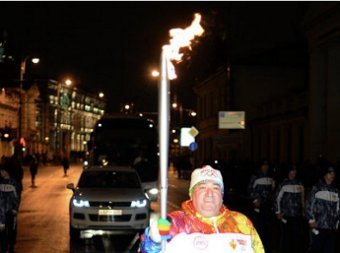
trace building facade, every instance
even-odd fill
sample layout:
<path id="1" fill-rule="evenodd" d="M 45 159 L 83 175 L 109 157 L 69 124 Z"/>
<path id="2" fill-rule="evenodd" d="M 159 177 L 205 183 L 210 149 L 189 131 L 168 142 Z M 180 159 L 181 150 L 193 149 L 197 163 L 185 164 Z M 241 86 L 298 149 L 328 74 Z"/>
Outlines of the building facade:
<path id="1" fill-rule="evenodd" d="M 340 106 L 340 74 L 338 70 L 340 65 L 340 7 L 339 3 L 320 3 L 311 5 L 305 16 L 302 26 L 305 32 L 308 43 L 295 52 L 305 51 L 307 55 L 302 61 L 291 56 L 298 54 L 286 51 L 278 55 L 271 52 L 268 58 L 275 59 L 275 63 L 265 63 L 260 59 L 252 59 L 251 64 L 240 61 L 236 62 L 231 61 L 231 66 L 224 66 L 211 75 L 207 79 L 195 86 L 194 90 L 197 96 L 198 125 L 200 133 L 198 137 L 199 150 L 196 155 L 196 159 L 203 160 L 225 160 L 232 163 L 246 160 L 257 161 L 264 158 L 269 159 L 275 163 L 288 162 L 300 163 L 306 161 L 314 164 L 321 156 L 334 163 L 340 162 L 339 146 L 340 140 L 338 109 Z M 218 111 L 245 111 L 246 117 L 246 129 L 218 129 Z M 286 64 L 276 63 L 285 58 Z"/>
<path id="2" fill-rule="evenodd" d="M 2 132 L 10 131 L 10 138 L 5 139 L 4 135 L 1 136 L 2 148 L 1 155 L 9 156 L 13 154 L 17 144 L 20 143 L 21 148 L 24 148 L 24 155 L 35 153 L 43 155 L 49 160 L 58 160 L 63 154 L 74 158 L 81 157 L 86 148 L 86 142 L 90 139 L 90 135 L 95 124 L 104 114 L 106 105 L 105 101 L 92 93 L 82 90 L 77 87 L 67 86 L 54 80 L 40 80 L 35 82 L 28 90 L 21 90 L 21 97 L 19 88 L 3 89 L 0 98 L 0 112 L 1 116 L 0 127 Z"/>
<path id="3" fill-rule="evenodd" d="M 237 65 L 221 68 L 207 79 L 194 88 L 197 95 L 198 125 L 200 133 L 198 137 L 199 150 L 196 156 L 204 161 L 221 161 L 229 163 L 237 163 L 241 161 L 257 161 L 266 158 L 276 163 L 289 162 L 302 162 L 307 158 L 308 154 L 307 140 L 308 136 L 307 105 L 308 100 L 306 86 L 306 75 L 302 68 L 296 67 L 285 67 Z M 219 111 L 245 111 L 245 129 L 219 129 Z"/>
<path id="4" fill-rule="evenodd" d="M 14 140 L 17 138 L 18 120 L 19 98 L 16 93 L 9 89 L 2 88 L 0 92 L 0 157 L 5 156 L 7 157 L 12 155 L 14 152 Z"/>
<path id="5" fill-rule="evenodd" d="M 94 94 L 80 89 L 78 87 L 68 86 L 54 80 L 48 80 L 46 81 L 39 81 L 37 85 L 40 95 L 36 105 L 36 119 L 35 126 L 37 130 L 34 140 L 32 139 L 30 147 L 31 152 L 45 153 L 49 159 L 59 159 L 64 154 L 75 158 L 82 155 L 86 148 L 86 142 L 90 139 L 90 135 L 95 124 L 104 114 L 105 110 L 105 101 Z"/>
<path id="6" fill-rule="evenodd" d="M 309 93 L 309 106 L 310 142 L 309 142 L 311 158 L 322 156 L 332 161 L 336 162 L 340 162 L 340 132 L 339 130 L 340 120 L 338 116 L 338 108 L 340 108 L 340 88 L 339 84 L 340 78 L 340 74 L 339 70 L 340 64 L 340 6 L 338 2 L 329 2 L 327 3 L 321 3 L 313 4 L 306 16 L 303 25 L 308 41 L 308 47 L 310 56 Z"/>

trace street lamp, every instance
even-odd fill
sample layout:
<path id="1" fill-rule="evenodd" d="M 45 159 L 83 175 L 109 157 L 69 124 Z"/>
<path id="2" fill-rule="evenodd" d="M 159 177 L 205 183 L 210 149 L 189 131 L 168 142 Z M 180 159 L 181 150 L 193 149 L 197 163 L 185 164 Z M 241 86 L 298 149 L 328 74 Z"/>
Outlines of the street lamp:
<path id="1" fill-rule="evenodd" d="M 157 70 L 152 70 L 151 72 L 151 76 L 154 77 L 159 77 L 160 75 L 159 71 Z"/>
<path id="2" fill-rule="evenodd" d="M 35 57 L 34 58 L 27 56 L 26 56 L 22 59 L 20 69 L 20 75 L 19 99 L 19 113 L 18 132 L 18 136 L 19 144 L 21 144 L 22 140 L 21 141 L 22 135 L 22 109 L 23 103 L 22 98 L 23 88 L 23 84 L 25 76 L 26 70 L 26 66 L 29 59 L 31 60 L 31 62 L 35 64 L 39 63 L 40 59 Z"/>
<path id="3" fill-rule="evenodd" d="M 68 79 L 66 79 L 65 82 L 66 86 L 70 86 L 72 84 L 72 80 Z"/>
<path id="4" fill-rule="evenodd" d="M 39 63 L 40 59 L 35 57 L 34 58 L 27 56 L 23 58 L 21 62 L 20 75 L 20 84 L 21 86 L 24 80 L 24 77 L 26 70 L 27 61 L 30 59 L 31 59 L 31 62 L 35 64 Z"/>

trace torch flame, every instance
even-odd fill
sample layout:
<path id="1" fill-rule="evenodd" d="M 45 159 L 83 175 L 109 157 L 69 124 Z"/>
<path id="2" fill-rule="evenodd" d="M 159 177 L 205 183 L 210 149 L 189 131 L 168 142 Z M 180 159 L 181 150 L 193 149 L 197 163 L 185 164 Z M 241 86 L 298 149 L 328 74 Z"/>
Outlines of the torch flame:
<path id="1" fill-rule="evenodd" d="M 190 26 L 184 29 L 180 28 L 176 28 L 169 30 L 169 34 L 172 39 L 170 39 L 170 44 L 163 46 L 163 49 L 166 53 L 168 64 L 168 72 L 170 81 L 178 77 L 176 76 L 175 68 L 171 61 L 173 60 L 177 62 L 180 62 L 183 56 L 183 53 L 179 53 L 180 48 L 187 47 L 191 50 L 191 41 L 197 36 L 201 36 L 204 32 L 204 30 L 200 24 L 201 18 L 201 14 L 195 13 L 195 17 Z"/>

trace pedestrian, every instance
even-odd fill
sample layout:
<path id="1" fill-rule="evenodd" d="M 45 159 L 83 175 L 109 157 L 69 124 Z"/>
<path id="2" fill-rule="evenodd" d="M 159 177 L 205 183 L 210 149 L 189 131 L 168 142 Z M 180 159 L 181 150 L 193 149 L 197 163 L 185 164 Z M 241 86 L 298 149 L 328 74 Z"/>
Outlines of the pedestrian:
<path id="1" fill-rule="evenodd" d="M 322 177 L 312 188 L 306 204 L 306 216 L 308 220 L 310 231 L 310 245 L 309 252 L 330 253 L 335 253 L 336 237 L 336 232 L 338 228 L 340 214 L 339 207 L 340 204 L 339 199 L 339 192 L 334 183 L 336 175 L 335 167 L 328 165 L 322 169 Z"/>
<path id="2" fill-rule="evenodd" d="M 62 159 L 62 164 L 65 178 L 67 176 L 67 172 L 69 169 L 69 160 L 67 156 L 65 154 Z"/>
<path id="3" fill-rule="evenodd" d="M 269 171 L 269 160 L 263 160 L 260 164 L 259 168 L 254 175 L 251 176 L 250 181 L 248 188 L 249 195 L 252 202 L 253 208 L 252 216 L 254 224 L 262 240 L 266 253 L 270 253 L 272 246 L 271 233 L 272 233 L 271 229 L 273 224 L 274 217 L 273 213 L 274 201 L 274 195 L 275 181 L 271 175 Z"/>
<path id="4" fill-rule="evenodd" d="M 190 159 L 188 155 L 182 155 L 179 157 L 178 170 L 178 178 L 188 179 L 188 174 L 191 169 L 192 165 L 190 161 Z"/>
<path id="5" fill-rule="evenodd" d="M 276 192 L 275 207 L 275 211 L 277 218 L 280 222 L 280 253 L 298 253 L 303 252 L 302 246 L 303 230 L 304 218 L 303 220 L 304 208 L 304 187 L 300 180 L 297 179 L 297 166 L 290 164 L 286 169 L 286 174 L 284 179 L 278 186 Z"/>
<path id="6" fill-rule="evenodd" d="M 16 222 L 19 205 L 19 197 L 17 193 L 16 181 L 11 178 L 9 173 L 8 173 L 7 169 L 0 169 L 0 228 L 1 234 L 0 238 L 1 250 L 2 253 L 14 253 L 14 247 L 16 242 L 17 226 Z"/>
<path id="7" fill-rule="evenodd" d="M 36 187 L 35 180 L 36 175 L 38 171 L 38 168 L 39 164 L 37 156 L 34 154 L 32 154 L 30 160 L 30 164 L 29 168 L 31 176 L 31 187 Z"/>
<path id="8" fill-rule="evenodd" d="M 262 244 L 256 230 L 249 219 L 241 213 L 229 210 L 223 203 L 224 184 L 220 171 L 213 168 L 208 165 L 201 168 L 195 169 L 191 174 L 191 178 L 189 190 L 190 199 L 182 203 L 182 209 L 174 211 L 168 214 L 168 219 L 151 220 L 150 225 L 141 236 L 140 252 L 157 253 L 161 251 L 161 240 L 168 240 L 167 250 L 174 249 L 170 252 L 175 252 L 176 244 L 186 237 L 191 243 L 183 243 L 179 245 L 179 252 L 199 252 L 192 249 L 195 247 L 204 247 L 204 252 L 216 252 L 217 248 L 221 253 L 221 246 L 225 252 L 231 252 L 242 249 L 246 252 L 263 253 L 264 251 Z"/>

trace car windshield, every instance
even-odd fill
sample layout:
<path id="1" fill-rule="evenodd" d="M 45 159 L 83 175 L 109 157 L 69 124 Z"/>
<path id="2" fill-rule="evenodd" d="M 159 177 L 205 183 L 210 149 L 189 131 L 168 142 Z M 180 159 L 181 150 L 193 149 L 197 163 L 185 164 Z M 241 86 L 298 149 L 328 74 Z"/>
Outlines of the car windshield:
<path id="1" fill-rule="evenodd" d="M 141 188 L 140 181 L 139 181 L 136 173 L 128 171 L 84 171 L 81 176 L 77 187 L 84 188 Z"/>

